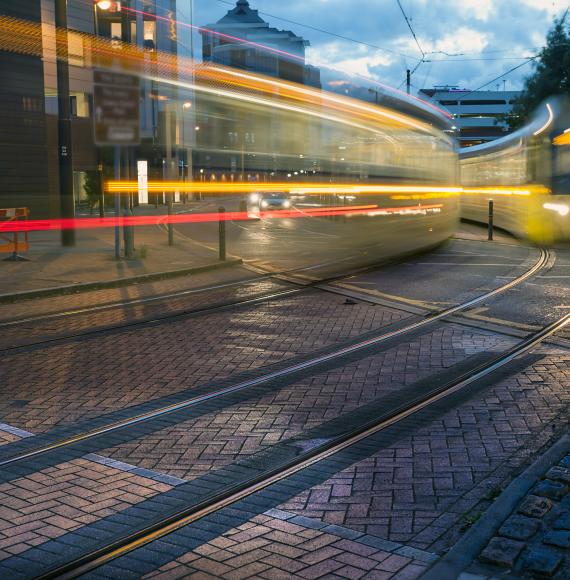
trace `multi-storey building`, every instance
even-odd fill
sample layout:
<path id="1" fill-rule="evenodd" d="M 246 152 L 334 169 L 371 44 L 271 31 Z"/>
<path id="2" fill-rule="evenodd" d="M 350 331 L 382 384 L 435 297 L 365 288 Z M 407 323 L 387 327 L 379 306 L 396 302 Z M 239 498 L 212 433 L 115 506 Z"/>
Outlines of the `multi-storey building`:
<path id="1" fill-rule="evenodd" d="M 0 3 L 0 15 L 18 18 L 42 27 L 42 55 L 31 56 L 9 52 L 0 52 L 0 74 L 3 89 L 0 93 L 0 207 L 29 206 L 33 217 L 58 216 L 61 207 L 59 166 L 58 99 L 62 93 L 58 84 L 55 36 L 57 2 L 50 0 L 21 0 Z M 179 20 L 188 21 L 191 16 L 187 5 L 179 14 L 176 1 L 134 0 L 87 2 L 83 0 L 66 0 L 69 93 L 71 118 L 71 152 L 74 198 L 77 203 L 85 194 L 86 174 L 102 167 L 107 176 L 112 174 L 112 147 L 96 145 L 94 141 L 93 104 L 93 62 L 88 38 L 93 35 L 134 44 L 151 58 L 162 53 L 192 55 L 191 28 L 178 26 Z M 192 143 L 193 112 L 181 106 L 193 97 L 149 80 L 140 80 L 140 145 L 129 148 L 128 158 L 123 160 L 132 179 L 136 174 L 136 160 L 147 160 L 149 173 L 177 175 L 179 161 L 189 158 L 188 150 Z M 167 157 L 172 167 L 165 167 Z M 165 129 L 168 120 L 171 130 Z"/>
<path id="2" fill-rule="evenodd" d="M 512 111 L 513 106 L 520 95 L 520 91 L 473 91 L 447 86 L 437 86 L 431 89 L 421 89 L 419 96 L 433 101 L 453 115 L 458 132 L 458 138 L 461 146 L 469 146 L 491 141 L 509 133 L 507 118 Z"/>
<path id="3" fill-rule="evenodd" d="M 320 70 L 306 63 L 306 49 L 310 42 L 290 31 L 273 28 L 259 16 L 258 11 L 251 8 L 247 0 L 238 0 L 235 7 L 214 24 L 209 24 L 201 31 L 203 58 L 205 62 L 212 62 L 280 78 L 320 88 Z M 263 47 L 268 47 L 275 50 L 268 50 Z"/>

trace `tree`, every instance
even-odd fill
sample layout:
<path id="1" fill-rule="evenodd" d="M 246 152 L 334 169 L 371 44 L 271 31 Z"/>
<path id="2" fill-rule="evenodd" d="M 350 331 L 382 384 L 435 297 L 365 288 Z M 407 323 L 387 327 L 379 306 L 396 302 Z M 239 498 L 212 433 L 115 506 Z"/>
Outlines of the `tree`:
<path id="1" fill-rule="evenodd" d="M 534 62 L 534 72 L 526 79 L 524 89 L 507 120 L 510 128 L 515 129 L 524 124 L 544 99 L 553 95 L 562 94 L 570 94 L 570 31 L 566 21 L 566 14 L 559 20 L 555 20 L 552 28 L 548 33 L 546 46 L 542 50 Z"/>
<path id="2" fill-rule="evenodd" d="M 85 171 L 85 176 L 84 191 L 85 191 L 90 212 L 92 215 L 94 207 L 100 203 L 101 191 L 101 180 L 99 171 L 95 170 Z"/>

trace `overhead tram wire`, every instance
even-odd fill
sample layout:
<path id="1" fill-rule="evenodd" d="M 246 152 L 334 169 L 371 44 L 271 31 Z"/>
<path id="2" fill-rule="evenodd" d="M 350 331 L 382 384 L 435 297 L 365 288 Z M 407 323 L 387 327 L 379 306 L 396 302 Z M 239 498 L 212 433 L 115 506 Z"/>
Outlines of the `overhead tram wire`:
<path id="1" fill-rule="evenodd" d="M 317 27 L 279 16 L 260 10 L 259 13 L 274 19 L 322 33 L 344 40 L 372 48 L 376 50 L 387 52 L 406 58 L 415 58 L 410 55 L 391 49 L 349 37 L 321 28 Z M 228 0 L 216 0 L 221 3 L 232 6 L 235 4 Z"/>
<path id="2" fill-rule="evenodd" d="M 526 61 L 512 68 L 500 75 L 494 78 L 482 85 L 462 95 L 462 99 L 467 96 L 476 92 L 482 89 L 522 67 L 534 61 L 539 56 L 537 55 L 527 59 Z"/>
<path id="3" fill-rule="evenodd" d="M 422 48 L 417 37 L 409 19 L 400 1 L 401 0 L 396 0 L 397 3 L 400 9 L 408 27 L 415 41 L 422 56 L 422 59 L 425 58 L 426 53 Z"/>

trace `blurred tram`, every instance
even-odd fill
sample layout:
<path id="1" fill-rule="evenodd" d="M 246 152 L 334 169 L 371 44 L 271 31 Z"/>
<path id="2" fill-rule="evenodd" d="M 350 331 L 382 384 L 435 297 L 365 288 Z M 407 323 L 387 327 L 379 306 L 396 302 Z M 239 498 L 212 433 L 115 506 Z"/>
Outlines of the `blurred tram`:
<path id="1" fill-rule="evenodd" d="M 230 195 L 245 184 L 251 186 L 250 198 L 243 192 L 242 207 L 281 188 L 291 201 L 290 212 L 298 212 L 300 219 L 291 223 L 301 244 L 305 226 L 329 239 L 329 250 L 337 255 L 358 253 L 368 261 L 388 258 L 437 245 L 454 234 L 459 218 L 458 159 L 451 118 L 425 102 L 405 95 L 385 95 L 379 105 L 353 99 L 347 96 L 260 75 L 219 66 L 197 67 L 194 86 L 196 123 L 200 128 L 193 151 L 193 167 L 211 187 L 213 182 Z M 267 227 L 285 227 L 276 219 L 266 223 Z M 330 215 L 337 208 L 338 214 Z"/>
<path id="2" fill-rule="evenodd" d="M 555 97 L 543 103 L 526 126 L 503 138 L 484 144 L 464 149 L 459 152 L 461 180 L 464 191 L 461 204 L 461 218 L 487 223 L 489 200 L 494 201 L 494 224 L 518 237 L 527 238 L 536 243 L 547 244 L 570 239 L 570 100 L 565 97 Z"/>
<path id="3" fill-rule="evenodd" d="M 325 259 L 336 265 L 347 259 L 368 263 L 438 245 L 455 232 L 459 215 L 458 156 L 449 115 L 422 101 L 390 90 L 383 93 L 375 89 L 377 104 L 351 98 L 345 95 L 347 80 L 337 75 L 327 84 L 342 94 L 226 66 L 195 62 L 188 58 L 73 31 L 65 31 L 79 52 L 90 57 L 70 59 L 70 75 L 86 79 L 90 70 L 124 72 L 140 78 L 141 94 L 133 107 L 140 105 L 141 144 L 133 148 L 134 159 L 148 160 L 148 192 L 155 191 L 155 202 L 163 198 L 168 186 L 176 199 L 181 192 L 192 193 L 198 199 L 218 198 L 229 211 L 240 208 L 236 222 L 249 257 L 275 255 L 276 248 L 299 263 Z M 39 24 L 0 16 L 0 50 L 44 57 L 43 33 Z M 259 219 L 243 219 L 249 194 L 267 200 L 272 193 L 287 194 L 291 207 L 259 212 Z M 108 192 L 137 194 L 140 185 L 133 179 L 105 186 Z M 283 52 L 266 47 L 270 71 L 277 56 L 282 60 Z M 243 55 L 246 60 L 249 48 L 244 40 Z M 117 132 L 126 132 L 120 124 Z"/>

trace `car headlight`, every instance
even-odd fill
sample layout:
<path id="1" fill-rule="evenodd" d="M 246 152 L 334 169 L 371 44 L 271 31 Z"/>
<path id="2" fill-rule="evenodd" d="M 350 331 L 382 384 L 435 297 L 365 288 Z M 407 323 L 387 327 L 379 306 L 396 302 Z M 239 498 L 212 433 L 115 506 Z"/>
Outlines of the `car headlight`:
<path id="1" fill-rule="evenodd" d="M 570 208 L 568 205 L 556 203 L 544 203 L 542 208 L 557 212 L 560 216 L 565 217 L 570 213 Z"/>
<path id="2" fill-rule="evenodd" d="M 286 208 L 290 208 L 291 206 L 291 202 L 289 200 L 285 200 L 283 203 L 283 207 Z"/>
<path id="3" fill-rule="evenodd" d="M 249 200 L 252 202 L 258 202 L 260 199 L 260 195 L 257 193 L 252 193 L 251 195 L 250 193 Z"/>
<path id="4" fill-rule="evenodd" d="M 263 208 L 267 208 L 269 204 L 268 203 L 266 200 L 262 200 L 261 203 L 261 207 Z"/>

